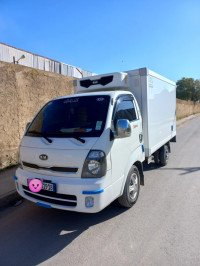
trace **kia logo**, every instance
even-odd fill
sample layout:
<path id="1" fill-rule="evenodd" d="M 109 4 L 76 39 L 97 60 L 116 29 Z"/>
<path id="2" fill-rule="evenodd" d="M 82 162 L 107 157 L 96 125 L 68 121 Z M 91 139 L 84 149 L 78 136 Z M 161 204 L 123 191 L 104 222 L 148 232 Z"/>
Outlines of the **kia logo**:
<path id="1" fill-rule="evenodd" d="M 48 158 L 48 156 L 44 154 L 42 154 L 38 157 L 42 160 L 47 160 Z"/>

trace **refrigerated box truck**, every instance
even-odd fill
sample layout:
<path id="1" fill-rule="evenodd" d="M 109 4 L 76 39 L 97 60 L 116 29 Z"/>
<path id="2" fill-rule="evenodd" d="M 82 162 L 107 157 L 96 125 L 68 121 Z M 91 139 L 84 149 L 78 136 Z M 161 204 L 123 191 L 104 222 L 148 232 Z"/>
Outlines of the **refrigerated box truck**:
<path id="1" fill-rule="evenodd" d="M 61 209 L 82 212 L 99 212 L 117 198 L 121 205 L 128 208 L 134 205 L 139 195 L 140 185 L 144 185 L 143 164 L 145 158 L 148 163 L 153 157 L 156 164 L 165 166 L 169 160 L 170 141 L 176 141 L 176 94 L 175 83 L 146 68 L 136 70 L 100 75 L 79 79 L 74 81 L 75 94 L 52 100 L 43 107 L 28 126 L 20 145 L 19 164 L 15 177 L 16 187 L 19 194 L 43 207 Z"/>

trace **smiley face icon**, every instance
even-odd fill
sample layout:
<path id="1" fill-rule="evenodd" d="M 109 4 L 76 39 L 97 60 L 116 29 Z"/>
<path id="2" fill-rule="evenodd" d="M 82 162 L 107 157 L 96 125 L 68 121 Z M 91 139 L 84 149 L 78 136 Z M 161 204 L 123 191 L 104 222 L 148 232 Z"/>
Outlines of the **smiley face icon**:
<path id="1" fill-rule="evenodd" d="M 42 184 L 43 180 L 35 179 L 28 179 L 29 187 L 29 189 L 33 192 L 39 192 L 42 188 Z"/>

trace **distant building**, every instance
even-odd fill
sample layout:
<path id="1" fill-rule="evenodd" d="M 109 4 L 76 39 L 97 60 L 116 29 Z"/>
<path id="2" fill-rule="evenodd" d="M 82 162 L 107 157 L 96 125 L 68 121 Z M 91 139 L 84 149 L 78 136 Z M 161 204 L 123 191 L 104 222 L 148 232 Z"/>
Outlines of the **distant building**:
<path id="1" fill-rule="evenodd" d="M 68 76 L 79 78 L 94 75 L 94 73 L 77 68 L 77 67 L 62 63 L 58 61 L 54 60 L 38 55 L 7 45 L 0 42 L 0 61 L 2 61 L 10 63 L 23 65 L 29 67 L 35 68 L 41 70 L 52 72 Z"/>

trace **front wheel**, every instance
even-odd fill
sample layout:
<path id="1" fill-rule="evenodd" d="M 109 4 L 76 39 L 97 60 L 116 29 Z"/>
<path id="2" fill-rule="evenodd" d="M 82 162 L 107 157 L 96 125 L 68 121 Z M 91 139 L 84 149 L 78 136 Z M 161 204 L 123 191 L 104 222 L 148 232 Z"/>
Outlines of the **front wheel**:
<path id="1" fill-rule="evenodd" d="M 124 188 L 123 194 L 118 199 L 119 204 L 124 207 L 129 208 L 133 206 L 136 202 L 138 198 L 139 194 L 140 186 L 140 176 L 138 168 L 134 165 L 133 165 L 130 170 L 128 174 L 126 182 Z"/>

